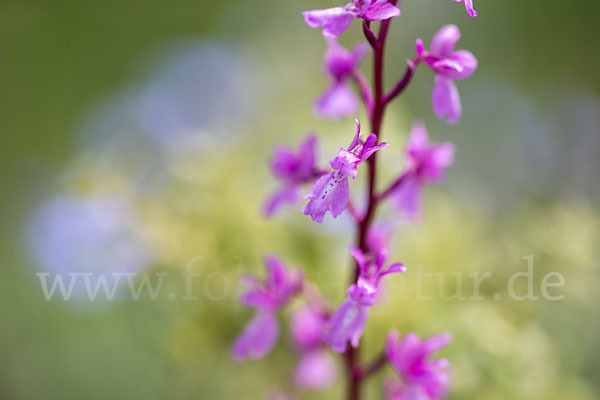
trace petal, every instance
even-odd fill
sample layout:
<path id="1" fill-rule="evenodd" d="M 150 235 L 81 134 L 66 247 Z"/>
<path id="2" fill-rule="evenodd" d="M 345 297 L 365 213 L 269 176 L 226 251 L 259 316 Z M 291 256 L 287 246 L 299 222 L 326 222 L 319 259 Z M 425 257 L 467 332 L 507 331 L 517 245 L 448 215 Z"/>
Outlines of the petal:
<path id="1" fill-rule="evenodd" d="M 378 145 L 373 145 L 377 142 L 377 137 L 375 134 L 371 134 L 367 139 L 364 145 L 364 147 L 360 158 L 360 162 L 364 162 L 373 154 L 377 151 L 389 145 L 390 144 L 386 142 L 382 142 Z"/>
<path id="2" fill-rule="evenodd" d="M 440 143 L 432 146 L 420 172 L 420 177 L 430 182 L 439 182 L 443 177 L 445 169 L 453 163 L 455 151 L 455 147 L 453 143 L 447 142 L 445 143 Z"/>
<path id="3" fill-rule="evenodd" d="M 439 30 L 434 36 L 431 43 L 431 53 L 438 57 L 443 58 L 447 57 L 452 51 L 456 43 L 460 37 L 460 31 L 456 25 L 446 25 Z"/>
<path id="4" fill-rule="evenodd" d="M 326 352 L 321 349 L 317 349 L 302 355 L 294 374 L 294 381 L 297 386 L 304 389 L 321 389 L 329 386 L 334 383 L 336 376 L 336 369 L 335 364 L 329 353 Z"/>
<path id="5" fill-rule="evenodd" d="M 421 194 L 422 188 L 420 183 L 417 178 L 410 178 L 400 188 L 396 190 L 394 196 L 397 207 L 407 215 L 409 219 L 415 221 L 420 217 L 421 204 Z"/>
<path id="6" fill-rule="evenodd" d="M 327 119 L 337 119 L 346 116 L 350 116 L 356 114 L 358 107 L 358 101 L 354 92 L 345 82 L 336 82 L 329 87 L 316 101 L 314 110 L 317 115 Z"/>
<path id="7" fill-rule="evenodd" d="M 474 9 L 473 0 L 453 0 L 456 2 L 464 2 L 466 10 L 471 17 L 475 17 L 477 16 L 477 12 Z"/>
<path id="8" fill-rule="evenodd" d="M 415 51 L 417 55 L 417 56 L 421 56 L 422 54 L 425 50 L 424 45 L 422 39 L 417 39 L 415 42 Z"/>
<path id="9" fill-rule="evenodd" d="M 334 8 L 314 10 L 306 11 L 302 13 L 306 22 L 311 28 L 315 28 L 321 26 L 323 27 L 323 36 L 328 37 L 337 37 L 347 29 L 356 15 L 356 14 L 344 7 L 334 7 Z"/>
<path id="10" fill-rule="evenodd" d="M 434 88 L 432 94 L 432 104 L 436 114 L 439 119 L 445 119 L 450 123 L 455 123 L 459 121 L 462 109 L 459 94 L 455 84 L 452 80 L 439 75 L 436 75 Z"/>
<path id="11" fill-rule="evenodd" d="M 423 122 L 416 122 L 412 124 L 410 136 L 406 144 L 406 151 L 408 167 L 412 168 L 420 163 L 420 161 L 429 149 L 429 143 L 428 132 Z"/>
<path id="12" fill-rule="evenodd" d="M 327 325 L 330 330 L 324 335 L 323 340 L 327 343 L 331 344 L 334 351 L 341 353 L 345 351 L 347 346 L 347 342 L 351 341 L 353 347 L 357 347 L 360 338 L 363 332 L 368 314 L 368 308 L 361 305 L 351 299 L 346 299 L 334 313 L 328 322 Z"/>
<path id="13" fill-rule="evenodd" d="M 345 209 L 349 200 L 350 194 L 349 190 L 348 177 L 336 170 L 319 178 L 311 188 L 305 198 L 309 198 L 309 202 L 302 208 L 302 212 L 306 215 L 310 215 L 313 221 L 318 223 L 322 222 L 327 211 L 330 211 L 334 219 L 340 215 Z"/>
<path id="14" fill-rule="evenodd" d="M 359 266 L 363 274 L 366 274 L 366 270 L 364 254 L 358 247 L 353 246 L 349 246 L 350 251 L 352 255 L 355 259 Z"/>
<path id="15" fill-rule="evenodd" d="M 300 164 L 299 165 L 299 169 L 304 178 L 311 174 L 315 167 L 316 161 L 317 143 L 318 139 L 314 134 L 310 134 L 299 144 L 298 155 Z"/>
<path id="16" fill-rule="evenodd" d="M 285 265 L 281 259 L 276 256 L 270 254 L 264 257 L 264 262 L 267 274 L 267 287 L 274 289 L 286 285 L 286 272 Z"/>
<path id="17" fill-rule="evenodd" d="M 455 63 L 460 66 L 460 70 L 450 70 L 446 76 L 452 79 L 458 80 L 459 79 L 464 79 L 472 75 L 476 68 L 477 68 L 478 62 L 475 56 L 470 52 L 466 50 L 461 50 L 451 53 L 447 60 L 449 60 Z"/>
<path id="18" fill-rule="evenodd" d="M 449 333 L 441 333 L 443 334 L 436 335 L 426 339 L 422 343 L 422 350 L 425 355 L 426 356 L 430 355 L 434 353 L 440 349 L 446 346 L 452 342 L 452 335 Z"/>
<path id="19" fill-rule="evenodd" d="M 282 205 L 287 204 L 291 204 L 295 203 L 298 199 L 298 191 L 296 186 L 292 185 L 293 186 L 287 186 L 272 195 L 267 201 L 264 206 L 263 214 L 267 217 L 271 217 Z"/>
<path id="20" fill-rule="evenodd" d="M 245 361 L 249 359 L 258 359 L 263 357 L 272 349 L 276 342 L 279 332 L 277 320 L 274 315 L 270 313 L 260 312 L 255 317 L 246 327 L 233 344 L 232 349 L 232 354 L 237 361 Z"/>
<path id="21" fill-rule="evenodd" d="M 294 312 L 290 321 L 292 338 L 295 347 L 302 350 L 306 350 L 318 346 L 321 340 L 325 323 L 326 322 L 323 316 L 312 309 L 308 306 L 304 306 Z"/>
<path id="22" fill-rule="evenodd" d="M 366 20 L 371 21 L 376 21 L 389 19 L 393 17 L 401 16 L 401 10 L 387 1 L 389 0 L 377 0 L 371 5 L 367 9 L 360 17 Z"/>
<path id="23" fill-rule="evenodd" d="M 402 273 L 406 271 L 406 267 L 401 263 L 395 263 L 391 265 L 390 265 L 386 270 L 378 274 L 378 279 L 379 279 L 384 276 L 393 273 Z"/>
<path id="24" fill-rule="evenodd" d="M 352 49 L 353 65 L 353 69 L 358 69 L 364 56 L 370 51 L 371 47 L 368 43 L 361 43 L 357 45 Z"/>
<path id="25" fill-rule="evenodd" d="M 360 138 L 361 125 L 359 120 L 355 119 L 356 128 L 356 132 L 354 137 L 347 149 L 349 151 L 351 151 L 355 149 L 359 142 Z"/>

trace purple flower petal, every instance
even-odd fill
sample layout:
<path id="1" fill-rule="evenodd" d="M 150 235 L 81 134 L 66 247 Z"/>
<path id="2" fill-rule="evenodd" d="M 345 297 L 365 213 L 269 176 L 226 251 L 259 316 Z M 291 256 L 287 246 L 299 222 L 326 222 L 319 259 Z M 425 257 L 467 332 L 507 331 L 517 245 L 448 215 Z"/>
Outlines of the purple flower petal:
<path id="1" fill-rule="evenodd" d="M 421 200 L 422 186 L 417 178 L 409 178 L 394 194 L 395 202 L 399 209 L 405 212 L 406 215 L 410 220 L 415 221 L 420 218 L 421 208 Z"/>
<path id="2" fill-rule="evenodd" d="M 321 349 L 316 349 L 302 355 L 294 373 L 294 381 L 297 386 L 304 389 L 321 389 L 329 386 L 333 384 L 336 378 L 336 369 L 335 364 L 329 353 Z"/>
<path id="3" fill-rule="evenodd" d="M 280 207 L 285 204 L 292 204 L 296 202 L 299 197 L 298 192 L 298 188 L 293 185 L 291 186 L 287 186 L 281 189 L 275 193 L 269 198 L 265 204 L 263 213 L 266 217 L 270 217 L 279 210 Z"/>
<path id="4" fill-rule="evenodd" d="M 452 79 L 458 80 L 467 78 L 472 75 L 476 68 L 477 68 L 478 62 L 475 56 L 470 52 L 466 50 L 460 50 L 450 54 L 450 56 L 446 59 L 453 62 L 460 67 L 451 69 L 445 73 L 446 76 Z"/>
<path id="5" fill-rule="evenodd" d="M 279 329 L 277 321 L 275 317 L 272 313 L 264 312 L 259 312 L 235 341 L 232 347 L 232 354 L 237 361 L 245 361 L 249 359 L 258 359 L 263 357 L 272 349 L 276 342 L 279 333 Z"/>
<path id="6" fill-rule="evenodd" d="M 321 342 L 325 321 L 324 316 L 316 312 L 308 306 L 304 306 L 293 313 L 291 320 L 291 333 L 294 345 L 299 349 L 306 350 L 317 347 Z"/>
<path id="7" fill-rule="evenodd" d="M 437 144 L 431 147 L 428 153 L 423 166 L 420 171 L 420 177 L 426 181 L 431 182 L 439 182 L 443 177 L 445 169 L 452 164 L 454 159 L 455 147 L 453 143 L 447 142 Z"/>
<path id="8" fill-rule="evenodd" d="M 337 37 L 347 29 L 357 14 L 346 7 L 333 7 L 335 8 L 312 10 L 301 13 L 304 17 L 305 21 L 312 29 L 320 26 L 323 28 L 322 32 L 324 37 Z"/>
<path id="9" fill-rule="evenodd" d="M 464 2 L 466 10 L 471 17 L 475 17 L 478 15 L 476 11 L 474 9 L 473 0 L 453 0 L 456 2 Z"/>
<path id="10" fill-rule="evenodd" d="M 432 104 L 437 117 L 441 119 L 445 119 L 450 123 L 456 123 L 460 118 L 462 110 L 459 94 L 455 84 L 453 80 L 444 77 L 440 75 L 436 75 L 434 88 L 432 92 Z"/>
<path id="11" fill-rule="evenodd" d="M 319 178 L 313 185 L 305 197 L 310 201 L 302 208 L 302 212 L 306 215 L 310 215 L 313 221 L 319 223 L 323 222 L 324 216 L 329 210 L 334 218 L 340 215 L 345 209 L 348 203 L 350 195 L 348 180 L 348 176 L 344 175 L 341 171 L 336 170 Z"/>
<path id="12" fill-rule="evenodd" d="M 356 114 L 358 107 L 358 100 L 352 88 L 343 82 L 336 82 L 331 85 L 317 100 L 315 104 L 315 113 L 323 118 L 332 119 L 337 119 L 346 116 L 350 116 Z"/>
<path id="13" fill-rule="evenodd" d="M 341 353 L 345 351 L 347 346 L 347 342 L 350 341 L 353 347 L 357 347 L 365 327 L 366 322 L 368 315 L 368 308 L 351 299 L 346 299 L 334 313 L 331 317 L 327 324 L 329 330 L 324 336 L 323 340 L 327 343 L 331 344 L 334 351 Z"/>
<path id="14" fill-rule="evenodd" d="M 460 38 L 460 31 L 456 25 L 446 25 L 441 28 L 434 36 L 431 43 L 431 53 L 436 56 L 440 58 L 444 58 L 450 55 L 453 50 L 456 43 Z"/>
<path id="15" fill-rule="evenodd" d="M 371 21 L 387 20 L 393 17 L 401 16 L 401 10 L 387 1 L 389 0 L 375 0 L 366 10 L 360 17 L 366 20 Z"/>

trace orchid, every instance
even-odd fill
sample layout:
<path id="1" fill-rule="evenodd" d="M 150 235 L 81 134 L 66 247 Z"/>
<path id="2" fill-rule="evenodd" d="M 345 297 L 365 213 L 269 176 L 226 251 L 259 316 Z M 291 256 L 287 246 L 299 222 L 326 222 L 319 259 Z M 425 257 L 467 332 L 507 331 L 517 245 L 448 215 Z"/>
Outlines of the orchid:
<path id="1" fill-rule="evenodd" d="M 365 253 L 357 247 L 350 247 L 350 250 L 360 269 L 360 274 L 356 283 L 350 286 L 347 292 L 348 297 L 334 313 L 327 324 L 328 331 L 322 339 L 327 343 L 331 344 L 334 351 L 339 352 L 345 352 L 348 340 L 353 347 L 357 347 L 363 332 L 369 312 L 368 308 L 375 303 L 379 282 L 382 277 L 391 273 L 400 273 L 406 270 L 405 266 L 400 263 L 395 263 L 384 269 L 388 251 L 382 249 L 377 253 Z"/>
<path id="2" fill-rule="evenodd" d="M 444 399 L 450 382 L 449 369 L 449 363 L 446 359 L 430 360 L 429 357 L 434 353 L 451 342 L 452 338 L 449 334 L 442 334 L 423 340 L 413 333 L 407 334 L 401 341 L 398 333 L 394 331 L 388 335 L 386 347 L 386 356 L 400 377 L 400 381 L 388 382 L 385 387 L 388 400 L 411 400 L 415 399 L 432 400 Z"/>
<path id="3" fill-rule="evenodd" d="M 394 229 L 391 220 L 381 221 L 378 217 L 379 206 L 390 200 L 412 218 L 418 217 L 423 189 L 427 184 L 438 183 L 443 179 L 445 169 L 453 163 L 455 148 L 451 142 L 430 144 L 424 123 L 414 123 L 404 153 L 406 166 L 387 187 L 379 188 L 377 151 L 389 145 L 381 139 L 385 113 L 390 103 L 405 91 L 420 64 L 429 65 L 436 77 L 431 101 L 437 117 L 454 124 L 461 117 L 462 109 L 455 81 L 469 77 L 477 67 L 477 60 L 468 50 L 453 51 L 461 33 L 455 25 L 444 26 L 434 37 L 428 51 L 419 38 L 416 42 L 416 57 L 409 61 L 404 75 L 386 92 L 384 66 L 386 43 L 393 17 L 401 15 L 396 0 L 353 0 L 344 6 L 303 12 L 306 23 L 313 28 L 321 27 L 328 46 L 323 67 L 330 83 L 314 104 L 315 112 L 322 117 L 333 119 L 357 114 L 361 99 L 370 125 L 370 133 L 364 141 L 360 136 L 361 126 L 356 118 L 356 132 L 349 146 L 340 148 L 327 171 L 319 168 L 316 161 L 316 136 L 311 135 L 302 141 L 297 150 L 278 146 L 271 161 L 271 170 L 281 183 L 281 188 L 270 197 L 265 206 L 265 215 L 270 216 L 284 204 L 297 202 L 302 186 L 310 184 L 301 212 L 320 224 L 329 212 L 334 219 L 347 209 L 356 233 L 356 245 L 348 247 L 354 259 L 346 293 L 338 307 L 333 310 L 310 283 L 304 283 L 300 272 L 287 270 L 281 261 L 273 257 L 266 258 L 267 277 L 263 280 L 248 275 L 242 280 L 248 288 L 240 299 L 245 305 L 256 309 L 256 315 L 234 342 L 232 350 L 234 357 L 241 361 L 263 357 L 274 347 L 279 334 L 278 313 L 297 295 L 301 294 L 306 302 L 292 313 L 290 321 L 291 346 L 298 358 L 292 379 L 296 392 L 325 388 L 333 383 L 338 375 L 330 352 L 344 353 L 347 400 L 360 400 L 364 381 L 390 363 L 400 376 L 392 381 L 384 381 L 384 391 L 389 400 L 442 400 L 449 391 L 449 362 L 445 360 L 429 360 L 430 355 L 451 341 L 446 333 L 422 341 L 415 333 L 408 333 L 401 342 L 397 333 L 390 333 L 384 351 L 371 362 L 363 362 L 358 351 L 371 308 L 384 296 L 383 278 L 390 274 L 406 272 L 403 263 L 387 263 L 390 239 Z M 356 18 L 363 19 L 362 28 L 367 43 L 358 45 L 348 51 L 336 39 Z M 355 179 L 362 163 L 367 163 L 365 201 L 359 205 L 350 199 L 350 178 Z M 358 69 L 370 46 L 373 57 L 372 86 Z M 469 15 L 476 16 L 472 0 L 463 0 Z M 372 21 L 381 21 L 377 30 L 372 29 Z M 356 96 L 353 85 L 361 95 Z"/>
<path id="4" fill-rule="evenodd" d="M 323 172 L 316 167 L 316 157 L 317 137 L 312 134 L 299 143 L 297 154 L 290 148 L 281 146 L 276 148 L 270 164 L 272 172 L 281 182 L 283 187 L 271 196 L 266 203 L 264 209 L 265 216 L 271 216 L 283 205 L 287 203 L 295 203 L 298 199 L 301 186 L 312 181 L 320 176 Z"/>
<path id="5" fill-rule="evenodd" d="M 279 327 L 275 313 L 286 305 L 295 294 L 299 293 L 302 287 L 302 272 L 287 270 L 281 260 L 274 256 L 266 256 L 265 261 L 267 276 L 264 282 L 254 276 L 247 275 L 242 278 L 249 289 L 241 297 L 242 303 L 257 310 L 257 314 L 235 341 L 232 347 L 232 352 L 235 358 L 239 361 L 262 358 L 271 350 L 277 339 L 279 332 Z"/>
<path id="6" fill-rule="evenodd" d="M 461 35 L 459 29 L 454 25 L 446 25 L 440 29 L 432 39 L 430 51 L 425 50 L 422 39 L 417 39 L 415 47 L 418 61 L 423 61 L 435 72 L 435 85 L 432 94 L 432 105 L 438 118 L 445 119 L 450 123 L 457 123 L 462 113 L 460 97 L 454 81 L 467 78 L 477 69 L 477 60 L 471 52 L 465 50 L 453 51 L 455 45 Z"/>
<path id="7" fill-rule="evenodd" d="M 334 218 L 341 214 L 347 206 L 350 196 L 348 178 L 355 179 L 358 173 L 357 166 L 368 159 L 372 155 L 381 148 L 386 147 L 389 143 L 383 142 L 377 145 L 377 136 L 372 134 L 363 142 L 360 138 L 360 123 L 356 119 L 357 130 L 354 138 L 347 149 L 340 148 L 337 156 L 330 161 L 330 165 L 333 169 L 333 171 L 319 178 L 313 185 L 305 197 L 309 202 L 301 209 L 305 215 L 310 215 L 313 221 L 318 223 L 322 223 L 325 215 L 329 210 Z"/>
<path id="8" fill-rule="evenodd" d="M 394 196 L 396 200 L 396 204 L 413 220 L 419 218 L 422 191 L 424 186 L 429 183 L 439 183 L 443 178 L 445 169 L 453 163 L 454 158 L 455 148 L 453 144 L 449 142 L 441 143 L 430 145 L 427 131 L 424 123 L 414 123 L 405 149 L 407 169 L 405 182 L 395 191 Z"/>
<path id="9" fill-rule="evenodd" d="M 328 37 L 337 37 L 346 30 L 354 18 L 361 18 L 367 21 L 376 21 L 385 20 L 393 17 L 400 16 L 400 9 L 387 0 L 353 0 L 345 6 L 306 11 L 302 13 L 306 22 L 311 28 L 322 27 L 323 36 Z"/>
<path id="10" fill-rule="evenodd" d="M 332 119 L 356 114 L 358 107 L 358 100 L 352 89 L 346 82 L 358 74 L 358 68 L 364 56 L 369 50 L 368 44 L 364 43 L 355 46 L 352 50 L 348 50 L 340 46 L 336 38 L 327 38 L 328 48 L 325 57 L 325 63 L 324 68 L 326 72 L 331 78 L 331 84 L 317 100 L 315 104 L 315 112 L 322 117 Z"/>

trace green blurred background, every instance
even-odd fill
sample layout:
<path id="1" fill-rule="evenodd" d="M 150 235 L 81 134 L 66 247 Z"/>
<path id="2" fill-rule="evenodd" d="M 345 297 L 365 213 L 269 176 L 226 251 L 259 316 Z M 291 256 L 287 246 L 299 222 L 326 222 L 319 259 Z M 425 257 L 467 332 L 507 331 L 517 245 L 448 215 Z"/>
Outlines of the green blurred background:
<path id="1" fill-rule="evenodd" d="M 261 362 L 237 365 L 229 356 L 229 344 L 252 314 L 237 304 L 235 278 L 241 271 L 262 273 L 261 256 L 275 251 L 291 263 L 301 265 L 334 304 L 341 300 L 346 283 L 351 224 L 344 218 L 318 226 L 292 209 L 267 222 L 260 217 L 261 202 L 275 186 L 265 164 L 275 143 L 293 145 L 311 129 L 322 135 L 321 160 L 328 160 L 353 131 L 353 120 L 321 121 L 312 115 L 311 103 L 326 84 L 321 65 L 325 45 L 318 31 L 306 27 L 299 12 L 338 4 L 329 0 L 253 1 L 80 1 L 0 0 L 0 128 L 3 140 L 0 166 L 2 225 L 0 247 L 0 398 L 7 399 L 165 399 L 260 399 L 272 390 L 287 389 L 295 358 L 284 335 L 276 351 Z M 468 17 L 463 7 L 449 0 L 404 0 L 403 15 L 392 23 L 386 71 L 388 85 L 402 73 L 404 60 L 412 56 L 415 37 L 428 41 L 441 25 L 455 22 L 463 32 L 459 47 L 471 50 L 480 60 L 474 77 L 459 84 L 464 111 L 461 123 L 451 126 L 435 119 L 429 103 L 433 75 L 422 67 L 404 96 L 390 108 L 383 137 L 392 144 L 381 157 L 387 179 L 402 166 L 402 144 L 414 119 L 424 119 L 434 140 L 454 140 L 459 151 L 444 185 L 427 190 L 424 221 L 415 226 L 402 226 L 393 246 L 394 257 L 409 267 L 451 273 L 491 272 L 494 277 L 481 287 L 486 301 L 440 300 L 435 280 L 426 288 L 434 300 L 403 299 L 393 295 L 394 284 L 412 287 L 411 276 L 393 278 L 387 303 L 373 311 L 363 341 L 366 356 L 377 353 L 389 328 L 427 335 L 448 329 L 456 339 L 442 354 L 454 363 L 453 399 L 600 399 L 599 295 L 600 193 L 600 102 L 599 1 L 591 0 L 569 4 L 555 0 L 476 1 L 477 19 Z M 75 235 L 61 242 L 40 212 L 53 199 L 70 205 L 99 197 L 125 199 L 136 219 L 118 234 L 138 235 L 132 244 L 119 236 L 113 244 L 133 253 L 137 270 L 168 274 L 156 302 L 144 294 L 138 302 L 119 295 L 115 301 L 45 300 L 36 272 L 56 273 L 52 265 L 80 261 L 101 269 L 105 260 L 120 262 L 110 244 L 100 249 Z M 505 293 L 509 276 L 526 268 L 526 255 L 534 255 L 536 295 L 545 273 L 562 272 L 567 284 L 555 292 L 566 295 L 562 301 L 494 299 L 494 293 Z M 199 300 L 184 301 L 185 287 L 180 274 L 188 264 L 201 275 L 193 289 Z M 341 384 L 323 393 L 299 393 L 301 399 L 340 398 Z M 380 378 L 393 372 L 387 370 L 367 386 L 369 398 L 380 398 Z M 356 22 L 341 40 L 346 46 L 362 39 Z M 48 261 L 46 242 L 56 254 Z M 457 289 L 450 279 L 445 290 Z"/>

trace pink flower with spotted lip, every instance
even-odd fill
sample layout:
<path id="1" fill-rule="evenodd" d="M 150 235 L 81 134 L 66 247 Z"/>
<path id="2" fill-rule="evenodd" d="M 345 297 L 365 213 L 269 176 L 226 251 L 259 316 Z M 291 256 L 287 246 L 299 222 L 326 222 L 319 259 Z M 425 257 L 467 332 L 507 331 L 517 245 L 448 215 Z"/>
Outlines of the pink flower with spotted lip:
<path id="1" fill-rule="evenodd" d="M 300 142 L 297 153 L 287 147 L 281 146 L 276 148 L 270 163 L 271 169 L 273 173 L 282 183 L 283 187 L 271 196 L 267 201 L 264 208 L 264 213 L 267 217 L 271 216 L 283 205 L 287 203 L 295 203 L 300 197 L 299 191 L 302 185 L 309 183 L 313 181 L 325 172 L 318 169 L 316 165 L 316 156 L 317 138 L 314 134 L 310 134 L 307 138 Z"/>
<path id="2" fill-rule="evenodd" d="M 456 43 L 460 37 L 460 30 L 454 25 L 446 25 L 439 30 L 431 41 L 431 51 L 425 50 L 422 40 L 418 38 L 415 45 L 417 56 L 417 60 L 425 62 L 435 72 L 435 84 L 432 94 L 432 104 L 438 119 L 445 119 L 450 123 L 456 123 L 460 118 L 462 111 L 459 93 L 454 81 L 464 79 L 470 76 L 477 67 L 477 60 L 471 52 L 464 50 L 453 51 Z"/>
<path id="3" fill-rule="evenodd" d="M 356 46 L 350 51 L 340 46 L 336 38 L 327 38 L 328 45 L 328 49 L 325 56 L 325 70 L 332 80 L 330 85 L 318 99 L 315 104 L 315 112 L 320 116 L 331 119 L 336 119 L 344 116 L 355 115 L 358 109 L 358 100 L 353 90 L 348 84 L 348 80 L 352 78 L 357 72 L 360 64 L 364 56 L 369 50 L 369 45 L 366 43 L 362 43 Z"/>
<path id="4" fill-rule="evenodd" d="M 347 149 L 341 148 L 335 158 L 330 161 L 330 165 L 333 169 L 333 171 L 321 177 L 314 183 L 305 197 L 310 201 L 301 209 L 305 215 L 310 215 L 313 221 L 318 223 L 322 222 L 327 211 L 331 212 L 332 216 L 335 218 L 341 214 L 347 206 L 350 196 L 348 178 L 356 178 L 358 173 L 357 166 L 368 159 L 371 155 L 380 149 L 388 145 L 385 141 L 377 145 L 377 136 L 372 134 L 363 142 L 360 138 L 360 123 L 356 119 L 357 129 L 356 134 L 353 140 Z"/>
<path id="5" fill-rule="evenodd" d="M 306 11 L 302 13 L 307 24 L 312 28 L 322 27 L 323 36 L 328 37 L 337 37 L 346 30 L 354 18 L 361 18 L 368 21 L 375 21 L 384 20 L 401 15 L 400 9 L 393 5 L 387 0 L 353 0 L 345 6 Z"/>
<path id="6" fill-rule="evenodd" d="M 386 345 L 386 356 L 400 377 L 400 381 L 386 382 L 385 389 L 387 400 L 442 400 L 446 395 L 450 384 L 449 363 L 446 359 L 430 360 L 429 357 L 434 353 L 451 342 L 452 338 L 450 334 L 442 334 L 422 340 L 414 333 L 409 333 L 401 341 L 398 332 L 393 331 L 389 333 Z"/>
<path id="7" fill-rule="evenodd" d="M 406 269 L 402 263 L 395 263 L 384 269 L 388 251 L 381 249 L 376 255 L 370 252 L 366 254 L 356 247 L 350 247 L 350 251 L 358 263 L 360 270 L 360 274 L 356 284 L 351 285 L 347 291 L 348 297 L 333 314 L 326 325 L 328 330 L 322 339 L 327 343 L 331 344 L 334 351 L 339 352 L 345 352 L 348 340 L 353 347 L 357 347 L 364 330 L 369 311 L 368 307 L 374 304 L 378 290 L 379 281 L 383 276 L 393 273 L 403 273 Z"/>
<path id="8" fill-rule="evenodd" d="M 275 313 L 289 302 L 291 298 L 301 290 L 303 279 L 301 271 L 297 270 L 287 270 L 281 260 L 274 256 L 266 256 L 265 261 L 267 276 L 263 282 L 256 277 L 247 275 L 242 277 L 243 283 L 250 289 L 241 295 L 241 300 L 245 305 L 258 309 L 255 317 L 235 340 L 232 346 L 232 353 L 235 359 L 239 361 L 261 358 L 269 352 L 276 343 L 279 332 L 279 327 Z"/>
<path id="9" fill-rule="evenodd" d="M 456 2 L 464 2 L 465 7 L 468 13 L 471 17 L 475 17 L 477 16 L 477 12 L 474 10 L 473 1 L 474 0 L 453 0 Z"/>
<path id="10" fill-rule="evenodd" d="M 451 142 L 439 143 L 430 145 L 426 128 L 423 123 L 418 122 L 413 125 L 405 150 L 406 156 L 407 178 L 404 184 L 397 189 L 393 194 L 399 208 L 403 210 L 413 220 L 419 219 L 420 213 L 420 207 L 423 187 L 427 184 L 432 183 L 438 183 L 443 179 L 445 169 L 453 163 L 455 150 L 455 146 Z"/>

